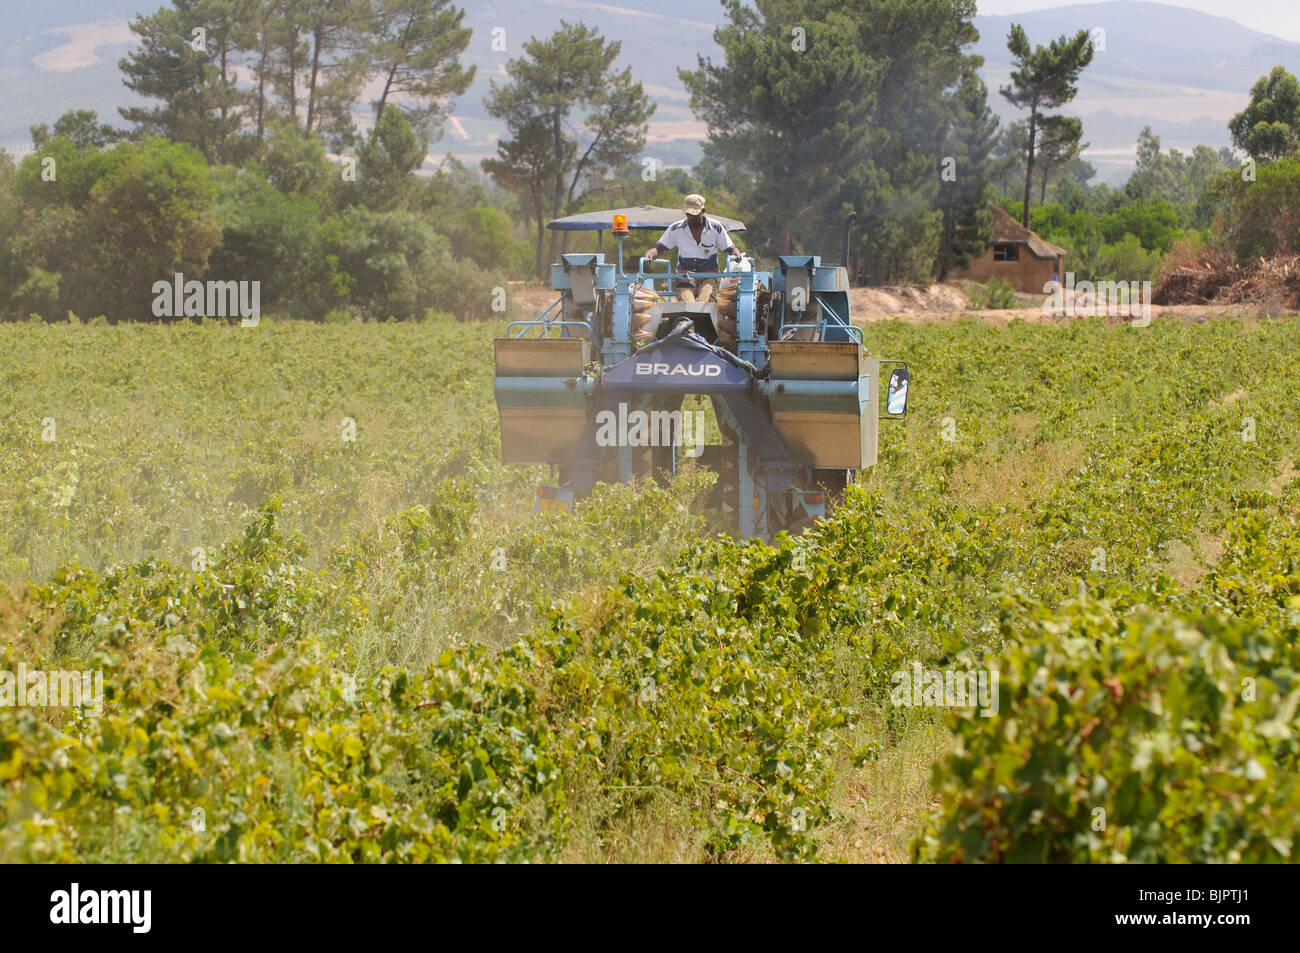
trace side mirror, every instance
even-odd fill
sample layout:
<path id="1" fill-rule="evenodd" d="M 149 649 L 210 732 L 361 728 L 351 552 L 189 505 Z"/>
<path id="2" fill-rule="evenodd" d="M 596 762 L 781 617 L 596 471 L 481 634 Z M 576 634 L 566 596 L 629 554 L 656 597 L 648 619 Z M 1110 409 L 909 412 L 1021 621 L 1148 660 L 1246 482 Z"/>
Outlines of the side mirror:
<path id="1" fill-rule="evenodd" d="M 901 419 L 906 413 L 910 375 L 909 371 L 905 364 L 896 368 L 890 373 L 884 397 L 884 412 L 880 416 L 890 419 Z"/>

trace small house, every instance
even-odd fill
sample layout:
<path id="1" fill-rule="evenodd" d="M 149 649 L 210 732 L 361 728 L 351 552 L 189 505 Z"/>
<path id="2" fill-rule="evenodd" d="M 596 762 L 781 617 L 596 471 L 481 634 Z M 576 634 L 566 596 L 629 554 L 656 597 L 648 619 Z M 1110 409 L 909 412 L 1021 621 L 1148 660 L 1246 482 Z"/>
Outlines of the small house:
<path id="1" fill-rule="evenodd" d="M 954 274 L 956 278 L 983 283 L 994 278 L 1008 282 L 1019 292 L 1030 294 L 1044 294 L 1054 274 L 1064 280 L 1063 266 L 1065 249 L 1043 239 L 1030 229 L 1024 226 L 1000 207 L 990 201 L 989 206 L 993 216 L 989 243 L 982 256 L 972 258 L 967 268 Z"/>

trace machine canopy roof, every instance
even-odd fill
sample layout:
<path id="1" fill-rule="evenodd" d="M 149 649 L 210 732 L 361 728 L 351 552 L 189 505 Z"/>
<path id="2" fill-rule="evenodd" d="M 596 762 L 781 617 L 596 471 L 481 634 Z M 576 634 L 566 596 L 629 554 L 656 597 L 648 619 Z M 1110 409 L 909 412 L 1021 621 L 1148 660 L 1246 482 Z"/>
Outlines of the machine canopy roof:
<path id="1" fill-rule="evenodd" d="M 553 220 L 546 225 L 549 230 L 603 231 L 612 229 L 614 214 L 626 214 L 629 230 L 652 230 L 663 229 L 685 216 L 683 210 L 651 206 L 640 206 L 599 211 L 586 212 Z M 720 223 L 729 231 L 745 231 L 745 225 L 737 220 L 714 214 L 706 210 L 707 217 Z"/>

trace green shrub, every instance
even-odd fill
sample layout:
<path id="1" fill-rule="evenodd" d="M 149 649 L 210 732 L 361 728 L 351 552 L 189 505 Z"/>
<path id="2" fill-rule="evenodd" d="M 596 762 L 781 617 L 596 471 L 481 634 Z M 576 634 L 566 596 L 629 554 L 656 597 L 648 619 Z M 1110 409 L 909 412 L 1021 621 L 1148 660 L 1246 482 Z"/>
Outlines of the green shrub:
<path id="1" fill-rule="evenodd" d="M 241 540 L 221 551 L 211 565 L 188 571 L 152 561 L 104 574 L 70 568 L 13 608 L 31 625 L 8 633 L 0 652 L 0 668 L 99 670 L 105 676 L 102 717 L 67 712 L 48 720 L 43 709 L 0 707 L 0 860 L 216 862 L 498 860 L 548 859 L 562 843 L 563 797 L 550 734 L 513 657 L 492 658 L 481 646 L 445 652 L 421 676 L 385 669 L 358 679 L 347 655 L 323 658 L 320 643 L 302 641 L 311 605 L 339 593 L 327 578 L 303 569 L 301 547 L 281 537 L 269 506 Z M 416 538 L 432 530 L 437 547 L 442 531 L 416 518 L 409 527 Z M 363 620 L 362 607 L 354 600 L 353 625 Z M 41 631 L 54 634 L 49 642 L 27 636 Z"/>
<path id="2" fill-rule="evenodd" d="M 215 209 L 216 191 L 213 172 L 199 152 L 190 146 L 155 137 L 120 143 L 109 149 L 81 148 L 66 136 L 55 136 L 40 153 L 27 156 L 19 166 L 14 191 L 25 210 L 23 240 L 3 243 L 0 259 L 13 255 L 36 283 L 23 288 L 23 296 L 48 309 L 48 297 L 57 290 L 57 313 L 106 314 L 113 319 L 153 320 L 154 283 L 177 272 L 197 278 L 204 272 L 210 252 L 219 244 L 221 232 Z M 42 176 L 44 159 L 57 161 L 57 179 L 47 183 Z M 5 309 L 19 312 L 20 301 L 12 301 Z"/>
<path id="3" fill-rule="evenodd" d="M 1120 242 L 1127 234 L 1137 238 L 1142 248 L 1150 252 L 1162 254 L 1167 252 L 1178 235 L 1178 214 L 1176 209 L 1165 200 L 1137 201 L 1122 205 L 1115 212 L 1101 216 L 1098 222 L 1104 241 L 1109 244 Z"/>
<path id="4" fill-rule="evenodd" d="M 911 846 L 915 860 L 950 862 L 1280 862 L 1300 857 L 1300 569 L 1300 538 L 1294 518 L 1270 535 L 1273 521 L 1254 513 L 1236 524 L 1231 550 L 1198 597 L 1185 596 L 1162 581 L 1143 591 L 1115 586 L 1102 600 L 1084 596 L 1056 610 L 1009 602 L 1002 627 L 1009 646 L 999 660 L 1001 694 L 999 715 L 987 719 L 967 710 L 952 717 L 956 750 L 934 770 L 941 802 Z"/>
<path id="5" fill-rule="evenodd" d="M 1255 178 L 1247 181 L 1240 172 L 1223 173 L 1213 185 L 1213 195 L 1222 209 L 1221 230 L 1225 243 L 1240 263 L 1245 264 L 1256 258 L 1278 254 L 1293 254 L 1300 250 L 1300 159 L 1284 159 L 1259 165 L 1255 170 Z"/>
<path id="6" fill-rule="evenodd" d="M 315 260 L 329 264 L 331 276 L 318 282 L 321 286 L 330 285 L 346 296 L 346 302 L 369 318 L 381 320 L 392 317 L 401 320 L 418 317 L 436 301 L 437 288 L 428 278 L 448 255 L 449 244 L 446 238 L 434 232 L 429 223 L 415 213 L 406 211 L 375 212 L 354 206 L 332 221 L 337 227 L 322 227 L 322 237 Z M 337 297 L 330 305 L 322 314 L 338 306 Z"/>
<path id="7" fill-rule="evenodd" d="M 474 645 L 446 649 L 422 675 L 385 667 L 360 678 L 351 652 L 327 650 L 308 632 L 354 631 L 401 607 L 387 596 L 420 590 L 441 566 L 459 560 L 476 511 L 475 489 L 464 480 L 448 480 L 429 507 L 407 511 L 339 553 L 324 572 L 309 571 L 302 542 L 280 535 L 274 505 L 267 505 L 241 538 L 187 569 L 152 560 L 99 573 L 71 566 L 0 615 L 14 624 L 0 652 L 2 667 L 95 669 L 105 674 L 104 715 L 40 717 L 28 709 L 0 708 L 0 860 L 300 861 L 305 860 L 550 860 L 564 848 L 566 789 L 596 785 L 604 812 L 625 817 L 653 790 L 709 812 L 696 820 L 711 851 L 769 849 L 782 859 L 812 857 L 828 814 L 831 766 L 846 708 L 820 692 L 821 677 L 807 659 L 826 650 L 831 616 L 846 603 L 830 553 L 798 563 L 793 540 L 776 547 L 722 540 L 694 545 L 673 568 L 648 579 L 628 576 L 593 604 L 584 598 L 553 610 L 545 627 L 498 655 Z M 372 566 L 399 556 L 399 579 L 377 594 L 368 584 Z M 629 534 L 651 518 L 649 504 L 629 511 Z"/>
<path id="8" fill-rule="evenodd" d="M 222 169 L 227 178 L 220 190 L 217 211 L 222 221 L 221 243 L 212 251 L 205 277 L 217 280 L 255 280 L 260 282 L 260 303 L 262 311 L 278 310 L 297 315 L 310 310 L 318 294 L 310 286 L 318 280 L 313 253 L 317 243 L 321 210 L 315 202 L 298 194 L 283 192 L 273 186 L 256 167 L 239 171 Z"/>
<path id="9" fill-rule="evenodd" d="M 315 861 L 498 861 L 548 859 L 562 842 L 563 794 L 552 757 L 552 736 L 534 711 L 532 697 L 508 661 L 491 662 L 480 648 L 446 654 L 421 677 L 386 671 L 356 683 L 343 660 L 281 650 L 255 661 L 225 655 L 178 632 L 166 637 L 135 639 L 124 633 L 106 645 L 121 652 L 120 662 L 149 674 L 126 689 L 114 683 L 104 716 L 82 718 L 72 731 L 62 731 L 26 709 L 0 708 L 0 859 L 14 861 L 294 862 Z"/>
<path id="10" fill-rule="evenodd" d="M 473 260 L 481 269 L 502 271 L 511 277 L 524 278 L 530 274 L 533 262 L 533 251 L 530 242 L 514 240 L 511 218 L 500 210 L 490 206 L 477 206 L 457 212 L 448 229 L 455 258 Z"/>
<path id="11" fill-rule="evenodd" d="M 28 313 L 39 313 L 51 319 L 56 313 L 60 296 L 59 286 L 60 280 L 58 275 L 34 266 L 29 269 L 27 278 L 18 287 L 10 298 L 5 310 L 15 314 Z"/>
<path id="12" fill-rule="evenodd" d="M 971 305 L 974 310 L 997 310 L 1016 309 L 1019 304 L 1014 288 L 1010 282 L 992 278 L 983 286 L 976 285 L 971 288 L 970 293 Z"/>
<path id="13" fill-rule="evenodd" d="M 1103 245 L 1098 255 L 1095 271 L 1096 280 L 1110 280 L 1123 282 L 1138 281 L 1158 281 L 1164 263 L 1160 254 L 1147 251 L 1135 235 L 1128 234 L 1115 243 Z"/>
<path id="14" fill-rule="evenodd" d="M 509 303 L 506 293 L 506 280 L 500 272 L 484 269 L 469 259 L 439 261 L 426 270 L 423 280 L 427 282 L 431 308 L 451 314 L 461 321 L 482 320 L 502 320 L 508 315 Z"/>

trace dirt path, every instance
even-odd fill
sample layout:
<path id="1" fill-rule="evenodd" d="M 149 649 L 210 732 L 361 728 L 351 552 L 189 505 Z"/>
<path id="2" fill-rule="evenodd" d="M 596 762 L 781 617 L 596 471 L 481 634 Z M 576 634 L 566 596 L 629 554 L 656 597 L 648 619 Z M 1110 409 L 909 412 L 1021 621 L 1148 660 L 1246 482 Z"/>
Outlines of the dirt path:
<path id="1" fill-rule="evenodd" d="M 896 319 L 912 324 L 952 321 L 973 318 L 986 323 L 1005 324 L 1017 319 L 1033 324 L 1063 324 L 1075 318 L 1047 314 L 1043 306 L 1044 296 L 1018 295 L 1020 307 L 1015 309 L 977 310 L 971 308 L 967 297 L 958 286 L 934 284 L 928 289 L 906 287 L 854 288 L 850 291 L 850 303 L 853 319 L 861 324 Z M 1152 306 L 1152 320 L 1175 320 L 1196 323 L 1223 315 L 1257 319 L 1268 316 L 1276 317 L 1293 316 L 1295 311 L 1269 311 L 1252 304 L 1237 305 L 1196 305 Z M 1112 323 L 1127 323 L 1129 318 L 1117 316 L 1107 319 Z"/>
<path id="2" fill-rule="evenodd" d="M 911 324 L 923 324 L 935 322 L 953 322 L 964 319 L 976 319 L 985 323 L 1003 325 L 1017 319 L 1034 324 L 1065 324 L 1075 318 L 1046 315 L 1041 307 L 982 311 L 967 309 L 956 311 L 930 311 L 920 310 L 891 313 L 863 311 L 853 307 L 853 320 L 859 323 L 871 323 L 896 319 Z M 1204 306 L 1181 305 L 1152 308 L 1152 320 L 1175 320 L 1192 323 L 1200 323 L 1213 318 L 1229 316 L 1253 320 L 1264 318 L 1288 318 L 1298 316 L 1300 312 L 1291 311 L 1275 314 L 1261 314 L 1251 306 Z M 1120 317 L 1108 318 L 1108 323 L 1128 323 L 1131 319 Z"/>
<path id="3" fill-rule="evenodd" d="M 1020 307 L 1006 310 L 973 310 L 963 290 L 955 285 L 934 284 L 927 289 L 902 286 L 853 288 L 850 292 L 851 313 L 855 322 L 868 323 L 897 319 L 910 324 L 919 324 L 974 319 L 993 324 L 1007 324 L 1016 319 L 1033 324 L 1064 324 L 1073 318 L 1046 315 L 1042 303 L 1042 296 L 1019 295 Z M 1256 304 L 1237 305 L 1192 305 L 1156 306 L 1152 308 L 1152 318 L 1158 320 L 1177 320 L 1195 323 L 1226 315 L 1252 319 L 1294 316 L 1300 312 L 1284 310 L 1274 314 Z M 518 309 L 516 316 L 535 316 L 554 303 L 559 293 L 537 282 L 511 282 L 509 291 L 513 308 Z M 1114 323 L 1125 323 L 1129 318 L 1116 317 L 1108 319 Z"/>

